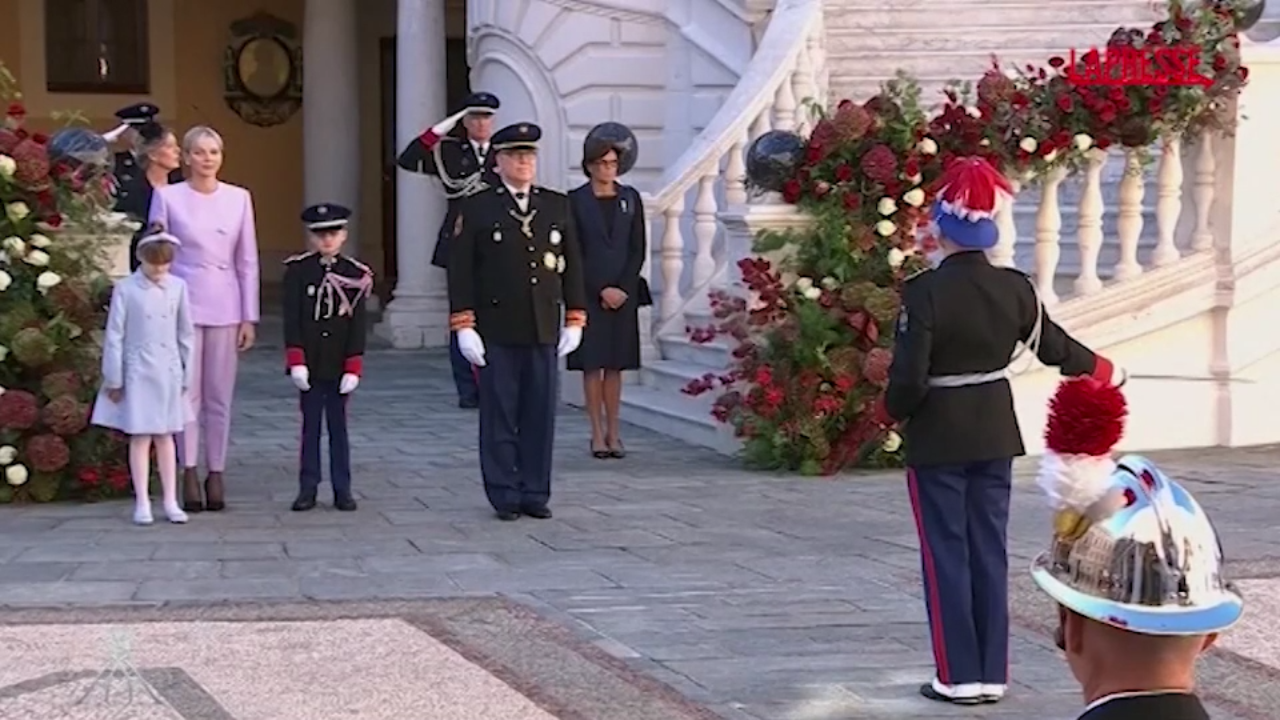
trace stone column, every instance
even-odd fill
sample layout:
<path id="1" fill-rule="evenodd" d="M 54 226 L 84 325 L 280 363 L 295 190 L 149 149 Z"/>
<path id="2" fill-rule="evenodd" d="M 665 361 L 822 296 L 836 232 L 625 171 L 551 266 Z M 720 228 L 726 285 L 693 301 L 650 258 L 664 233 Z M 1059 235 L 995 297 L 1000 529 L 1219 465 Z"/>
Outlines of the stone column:
<path id="1" fill-rule="evenodd" d="M 448 309 L 445 273 L 430 264 L 430 258 L 446 209 L 446 201 L 437 182 L 425 176 L 397 169 L 397 284 L 378 333 L 400 348 L 447 346 Z M 397 0 L 397 44 L 396 129 L 397 147 L 401 148 L 447 114 L 446 44 L 445 3 L 440 0 Z"/>
<path id="2" fill-rule="evenodd" d="M 358 69 L 359 65 L 357 23 L 355 0 L 307 0 L 304 16 L 303 45 L 304 55 L 304 109 L 305 205 L 327 202 L 338 203 L 354 210 L 360 209 L 360 113 Z M 358 212 L 349 226 L 348 252 L 358 255 L 361 243 Z"/>

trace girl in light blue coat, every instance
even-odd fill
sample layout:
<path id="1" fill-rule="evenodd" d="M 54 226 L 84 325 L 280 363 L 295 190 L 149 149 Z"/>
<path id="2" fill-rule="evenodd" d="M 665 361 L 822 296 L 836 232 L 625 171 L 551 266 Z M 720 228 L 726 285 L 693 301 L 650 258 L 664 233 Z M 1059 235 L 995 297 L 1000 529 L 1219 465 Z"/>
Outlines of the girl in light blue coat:
<path id="1" fill-rule="evenodd" d="M 104 342 L 102 366 L 103 383 L 94 407 L 92 422 L 96 425 L 116 429 L 130 436 L 129 463 L 136 500 L 134 523 L 148 526 L 153 520 L 149 491 L 150 451 L 154 445 L 166 518 L 173 523 L 185 523 L 188 518 L 178 502 L 175 436 L 192 417 L 185 395 L 193 376 L 194 331 L 185 281 L 168 272 L 181 241 L 157 226 L 138 241 L 137 254 L 142 266 L 114 286 Z"/>

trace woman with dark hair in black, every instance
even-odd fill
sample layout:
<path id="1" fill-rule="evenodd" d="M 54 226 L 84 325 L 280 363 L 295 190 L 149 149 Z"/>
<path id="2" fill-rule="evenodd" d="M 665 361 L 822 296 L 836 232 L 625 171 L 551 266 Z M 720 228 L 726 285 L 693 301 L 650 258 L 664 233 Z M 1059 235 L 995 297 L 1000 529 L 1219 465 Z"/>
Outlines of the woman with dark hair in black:
<path id="1" fill-rule="evenodd" d="M 619 175 L 628 171 L 635 160 L 635 139 L 622 127 L 623 134 L 592 131 L 584 144 L 582 167 L 590 181 L 569 193 L 581 247 L 588 304 L 588 319 L 581 347 L 567 357 L 568 369 L 582 371 L 586 409 L 592 426 L 591 452 L 597 459 L 625 457 L 625 449 L 620 436 L 620 411 L 623 371 L 640 368 L 639 307 L 649 304 L 647 283 L 640 277 L 646 250 L 645 217 L 639 191 L 616 180 Z"/>

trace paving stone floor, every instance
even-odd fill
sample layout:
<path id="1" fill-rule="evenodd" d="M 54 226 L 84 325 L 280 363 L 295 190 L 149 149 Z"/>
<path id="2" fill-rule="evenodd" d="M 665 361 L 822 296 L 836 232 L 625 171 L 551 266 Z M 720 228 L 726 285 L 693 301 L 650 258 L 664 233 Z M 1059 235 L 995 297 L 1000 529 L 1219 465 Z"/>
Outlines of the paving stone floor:
<path id="1" fill-rule="evenodd" d="M 476 460 L 475 413 L 456 409 L 442 353 L 377 350 L 367 358 L 368 377 L 351 402 L 359 513 L 289 513 L 295 474 L 296 401 L 272 348 L 250 352 L 241 370 L 227 513 L 197 516 L 188 527 L 130 527 L 129 504 L 0 508 L 0 605 L 88 608 L 111 604 L 210 603 L 221 601 L 362 601 L 503 594 L 590 638 L 596 645 L 730 719 L 804 720 L 929 717 L 1074 718 L 1080 703 L 1074 684 L 1048 639 L 1049 607 L 1026 580 L 1024 568 L 1044 540 L 1046 512 L 1031 482 L 1032 463 L 1020 463 L 1011 533 L 1017 627 L 1013 644 L 1013 693 L 1004 704 L 973 710 L 941 708 L 915 695 L 931 664 L 918 589 L 917 543 L 900 477 L 882 474 L 825 479 L 777 477 L 743 471 L 733 460 L 633 428 L 626 435 L 630 458 L 603 462 L 589 458 L 587 423 L 570 409 L 560 417 L 553 520 L 497 523 L 483 499 Z M 1213 515 L 1252 605 L 1247 622 L 1205 661 L 1203 672 L 1218 718 L 1263 719 L 1280 700 L 1280 683 L 1275 680 L 1280 551 L 1280 449 L 1159 454 L 1165 466 L 1187 481 Z"/>

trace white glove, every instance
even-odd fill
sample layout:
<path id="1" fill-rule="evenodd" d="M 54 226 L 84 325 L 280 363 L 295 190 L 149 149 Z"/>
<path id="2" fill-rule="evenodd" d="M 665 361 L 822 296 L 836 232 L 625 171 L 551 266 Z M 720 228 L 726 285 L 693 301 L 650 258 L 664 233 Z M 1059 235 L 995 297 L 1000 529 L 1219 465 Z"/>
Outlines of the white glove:
<path id="1" fill-rule="evenodd" d="M 341 378 L 339 388 L 339 393 L 344 395 L 353 392 L 359 384 L 360 378 L 356 374 L 346 373 Z"/>
<path id="2" fill-rule="evenodd" d="M 563 357 L 573 352 L 580 346 L 583 336 L 583 327 L 565 327 L 560 330 L 557 352 L 558 357 Z"/>
<path id="3" fill-rule="evenodd" d="M 477 331 L 471 328 L 466 328 L 456 331 L 457 341 L 460 353 L 473 365 L 481 367 L 485 366 L 485 348 L 482 340 Z"/>
<path id="4" fill-rule="evenodd" d="M 291 368 L 289 373 L 292 380 L 296 387 L 301 391 L 305 392 L 310 390 L 309 377 L 309 371 L 307 367 L 302 365 L 298 365 Z"/>
<path id="5" fill-rule="evenodd" d="M 468 113 L 468 109 L 463 109 L 439 122 L 431 128 L 431 132 L 439 137 L 443 137 L 453 130 L 463 117 Z"/>

